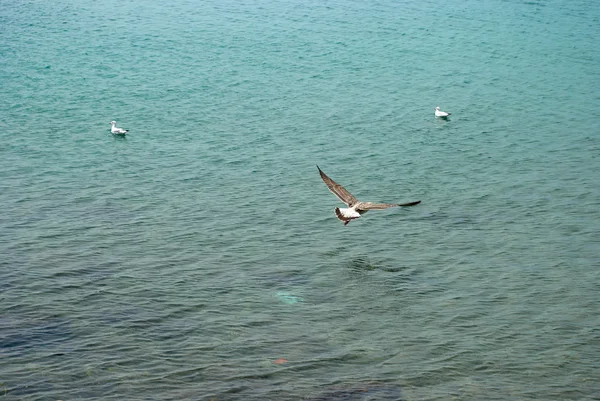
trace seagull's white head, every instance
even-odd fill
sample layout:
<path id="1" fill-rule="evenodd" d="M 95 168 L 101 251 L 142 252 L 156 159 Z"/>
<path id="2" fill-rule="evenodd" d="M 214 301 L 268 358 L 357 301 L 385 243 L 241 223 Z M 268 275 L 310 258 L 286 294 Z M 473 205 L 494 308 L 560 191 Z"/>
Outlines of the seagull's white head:
<path id="1" fill-rule="evenodd" d="M 116 125 L 116 121 L 111 121 L 110 124 L 112 125 Z"/>
<path id="2" fill-rule="evenodd" d="M 440 107 L 438 106 L 434 109 L 439 111 L 440 109 Z"/>

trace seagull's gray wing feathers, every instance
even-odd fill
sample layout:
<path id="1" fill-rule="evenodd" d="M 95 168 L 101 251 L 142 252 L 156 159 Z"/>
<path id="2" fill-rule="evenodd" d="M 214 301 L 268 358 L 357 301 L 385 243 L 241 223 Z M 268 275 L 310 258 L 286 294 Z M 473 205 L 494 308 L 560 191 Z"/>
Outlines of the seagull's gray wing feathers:
<path id="1" fill-rule="evenodd" d="M 356 198 L 343 187 L 330 178 L 317 166 L 321 177 L 331 192 L 339 198 L 339 199 L 350 207 L 351 207 L 360 201 Z"/>
<path id="2" fill-rule="evenodd" d="M 386 204 L 367 202 L 361 202 L 356 209 L 365 211 L 370 210 L 379 210 L 400 206 L 412 206 L 420 203 L 422 201 L 414 201 L 416 202 L 412 202 L 400 204 Z"/>
<path id="3" fill-rule="evenodd" d="M 397 204 L 386 204 L 378 203 L 366 202 L 362 202 L 358 205 L 357 209 L 362 211 L 373 210 L 380 210 L 398 206 Z"/>

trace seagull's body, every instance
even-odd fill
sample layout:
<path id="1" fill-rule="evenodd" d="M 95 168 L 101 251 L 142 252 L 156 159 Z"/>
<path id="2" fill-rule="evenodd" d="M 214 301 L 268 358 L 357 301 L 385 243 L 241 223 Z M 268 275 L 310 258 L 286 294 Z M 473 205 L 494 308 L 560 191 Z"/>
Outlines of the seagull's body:
<path id="1" fill-rule="evenodd" d="M 124 129 L 116 127 L 116 121 L 111 121 L 111 133 L 117 135 L 123 135 L 127 133 L 129 131 Z"/>
<path id="2" fill-rule="evenodd" d="M 422 201 L 418 201 L 401 204 L 386 204 L 367 202 L 361 202 L 351 194 L 345 188 L 338 184 L 330 178 L 317 166 L 321 177 L 331 192 L 349 207 L 347 208 L 335 208 L 336 215 L 339 220 L 344 221 L 344 225 L 347 225 L 351 220 L 359 218 L 363 214 L 370 210 L 379 210 L 399 206 L 411 206 L 419 204 Z"/>
<path id="3" fill-rule="evenodd" d="M 435 108 L 435 116 L 438 117 L 442 118 L 446 118 L 451 115 L 451 113 L 445 112 L 440 110 L 440 108 L 439 106 Z"/>

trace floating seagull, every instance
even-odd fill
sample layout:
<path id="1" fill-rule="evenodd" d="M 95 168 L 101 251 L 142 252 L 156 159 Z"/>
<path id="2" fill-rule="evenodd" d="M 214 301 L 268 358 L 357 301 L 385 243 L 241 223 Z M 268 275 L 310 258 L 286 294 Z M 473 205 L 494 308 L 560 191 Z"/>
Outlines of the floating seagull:
<path id="1" fill-rule="evenodd" d="M 116 121 L 112 121 L 109 123 L 112 125 L 111 129 L 111 133 L 117 135 L 123 135 L 127 133 L 129 131 L 124 129 L 116 127 Z"/>
<path id="2" fill-rule="evenodd" d="M 451 113 L 445 112 L 440 110 L 440 108 L 439 106 L 435 108 L 435 116 L 437 117 L 446 118 L 451 115 Z"/>
<path id="3" fill-rule="evenodd" d="M 419 204 L 422 201 L 418 201 L 401 204 L 384 204 L 368 202 L 362 202 L 357 199 L 343 187 L 330 178 L 317 166 L 321 177 L 331 192 L 339 198 L 344 203 L 350 207 L 346 208 L 335 208 L 335 212 L 338 219 L 344 221 L 344 225 L 347 225 L 351 220 L 359 218 L 363 214 L 370 210 L 379 210 L 399 206 L 411 206 Z"/>

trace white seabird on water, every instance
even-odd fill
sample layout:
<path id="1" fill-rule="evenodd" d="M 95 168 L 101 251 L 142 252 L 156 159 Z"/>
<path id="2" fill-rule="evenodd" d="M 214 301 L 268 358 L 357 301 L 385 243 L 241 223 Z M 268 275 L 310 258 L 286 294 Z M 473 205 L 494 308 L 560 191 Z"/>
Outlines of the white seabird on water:
<path id="1" fill-rule="evenodd" d="M 363 214 L 370 210 L 377 210 L 386 209 L 391 207 L 404 206 L 411 206 L 419 204 L 422 201 L 418 201 L 401 204 L 386 204 L 367 202 L 361 202 L 351 194 L 345 188 L 338 184 L 330 178 L 317 166 L 321 177 L 331 192 L 335 195 L 344 203 L 349 206 L 346 208 L 335 208 L 336 215 L 339 220 L 344 221 L 344 225 L 347 225 L 351 220 L 359 218 Z"/>
<path id="2" fill-rule="evenodd" d="M 440 108 L 439 106 L 435 108 L 435 116 L 438 117 L 442 118 L 446 118 L 451 115 L 451 113 L 445 112 L 440 110 Z"/>
<path id="3" fill-rule="evenodd" d="M 112 125 L 111 128 L 111 133 L 117 135 L 123 135 L 127 133 L 129 131 L 124 129 L 116 127 L 116 121 L 111 121 L 110 124 Z"/>

